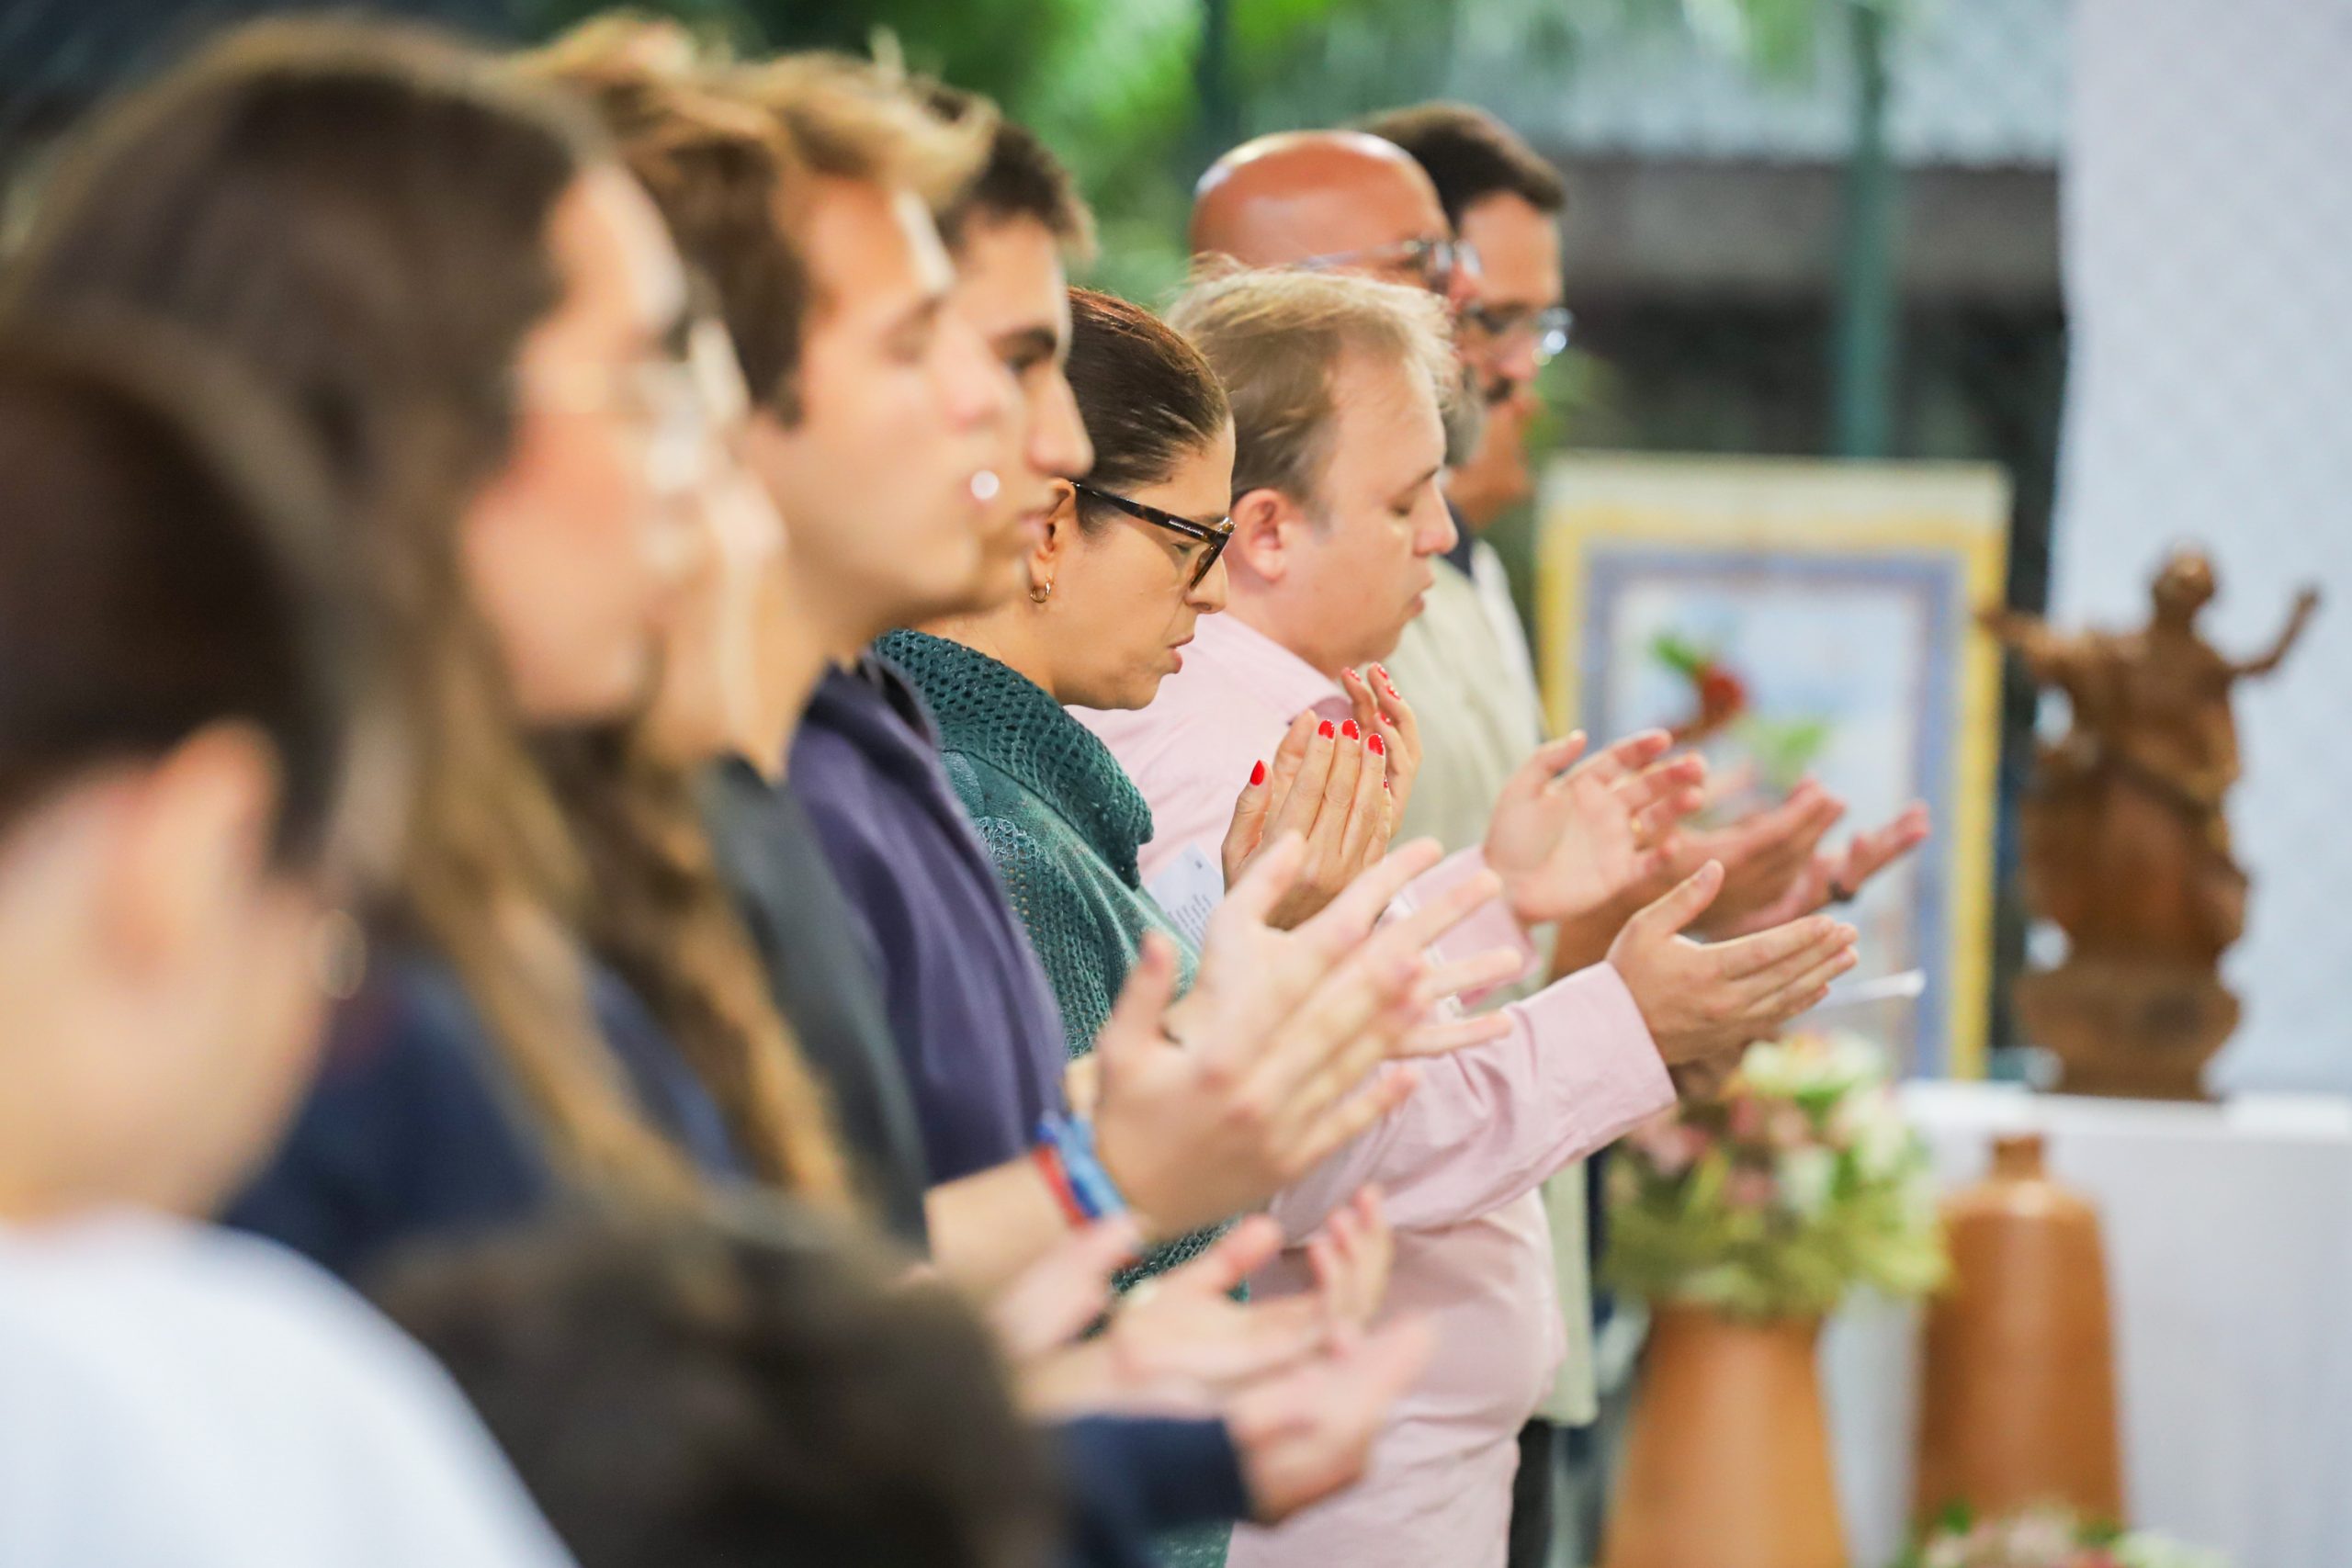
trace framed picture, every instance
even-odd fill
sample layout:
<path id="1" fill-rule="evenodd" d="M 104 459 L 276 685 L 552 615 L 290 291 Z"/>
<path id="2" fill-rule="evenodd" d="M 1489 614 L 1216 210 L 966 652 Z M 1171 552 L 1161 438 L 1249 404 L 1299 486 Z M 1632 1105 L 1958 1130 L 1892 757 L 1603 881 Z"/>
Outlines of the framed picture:
<path id="1" fill-rule="evenodd" d="M 2010 496 L 2001 471 L 1984 466 L 1582 455 L 1559 457 L 1546 473 L 1541 518 L 1539 630 L 1545 701 L 1557 729 L 1581 726 L 1600 739 L 1661 726 L 1709 756 L 1717 822 L 1782 798 L 1805 777 L 1816 779 L 1849 807 L 1831 846 L 1850 828 L 1880 824 L 1917 799 L 1928 805 L 1933 836 L 1914 855 L 1876 880 L 1846 913 L 1861 931 L 1861 963 L 1818 1022 L 1858 1029 L 1884 1043 L 1909 1075 L 1973 1077 L 1983 1072 L 1988 1006 L 1993 813 L 1998 737 L 1999 655 L 1972 625 L 1974 607 L 2002 599 Z"/>

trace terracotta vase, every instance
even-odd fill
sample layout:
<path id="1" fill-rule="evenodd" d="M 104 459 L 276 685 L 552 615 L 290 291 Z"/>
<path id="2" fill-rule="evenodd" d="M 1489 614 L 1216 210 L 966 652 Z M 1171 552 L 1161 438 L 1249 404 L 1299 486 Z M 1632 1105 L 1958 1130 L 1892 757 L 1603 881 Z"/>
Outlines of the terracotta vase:
<path id="1" fill-rule="evenodd" d="M 1603 1568 L 1845 1568 L 1847 1562 L 1817 1369 L 1817 1317 L 1747 1324 L 1700 1308 L 1667 1304 L 1655 1318 L 1603 1554 Z"/>
<path id="2" fill-rule="evenodd" d="M 2122 1522 L 2123 1511 L 2109 1314 L 2098 1222 L 2091 1204 L 2047 1178 L 2042 1137 L 2038 1134 L 2005 1137 L 1996 1142 L 1990 1176 L 1948 1200 L 1944 1211 L 1953 1278 L 1928 1311 L 1916 1507 L 1923 1524 L 1956 1501 L 1995 1514 L 2045 1502 L 2063 1502 L 2090 1517 Z"/>

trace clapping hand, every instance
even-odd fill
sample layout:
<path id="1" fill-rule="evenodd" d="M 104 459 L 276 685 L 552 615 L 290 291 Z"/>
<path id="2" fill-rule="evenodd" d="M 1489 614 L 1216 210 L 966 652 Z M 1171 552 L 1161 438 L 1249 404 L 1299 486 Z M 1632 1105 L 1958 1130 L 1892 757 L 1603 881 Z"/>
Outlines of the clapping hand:
<path id="1" fill-rule="evenodd" d="M 1113 1272 L 1135 1257 L 1139 1235 L 1127 1220 L 1106 1221 L 1071 1238 L 999 1298 L 990 1313 L 1001 1340 L 1024 1370 L 1023 1393 L 1032 1408 L 1052 1411 L 1115 1408 L 1221 1415 L 1239 1455 L 1255 1519 L 1272 1524 L 1360 1478 L 1374 1442 L 1436 1348 L 1428 1322 L 1412 1318 L 1370 1333 L 1365 1327 L 1384 1296 L 1392 1247 L 1375 1194 L 1367 1189 L 1335 1213 L 1307 1250 L 1317 1283 L 1312 1292 L 1269 1302 L 1234 1303 L 1227 1292 L 1273 1254 L 1279 1229 L 1263 1215 L 1246 1220 L 1201 1258 L 1134 1292 L 1111 1315 L 1108 1332 L 1079 1346 L 1069 1342 L 1102 1314 Z"/>
<path id="2" fill-rule="evenodd" d="M 1052 1409 L 1124 1409 L 1171 1414 L 1211 1414 L 1228 1397 L 1357 1340 L 1385 1297 L 1393 1247 L 1375 1190 L 1366 1188 L 1335 1213 L 1306 1247 L 1316 1288 L 1295 1295 L 1246 1303 L 1236 1301 L 1231 1292 L 1282 1250 L 1281 1227 L 1262 1213 L 1247 1217 L 1198 1258 L 1109 1302 L 1113 1272 L 1134 1259 L 1138 1237 L 1133 1225 L 1105 1221 L 1069 1239 L 999 1296 L 991 1309 L 1001 1341 L 1028 1371 L 1024 1385 L 1032 1405 Z M 1080 1343 L 1077 1336 L 1099 1319 L 1104 1331 Z"/>
<path id="3" fill-rule="evenodd" d="M 1914 803 L 1881 828 L 1856 834 L 1839 852 L 1815 852 L 1777 900 L 1747 915 L 1710 921 L 1709 929 L 1718 935 L 1736 936 L 1767 929 L 1853 898 L 1874 875 L 1921 845 L 1930 834 L 1931 821 L 1925 803 Z"/>
<path id="4" fill-rule="evenodd" d="M 1426 1319 L 1413 1318 L 1391 1324 L 1378 1332 L 1236 1395 L 1227 1404 L 1224 1417 L 1239 1453 L 1256 1521 L 1272 1524 L 1355 1482 L 1363 1473 L 1373 1443 L 1388 1424 L 1396 1403 L 1420 1375 L 1436 1346 L 1435 1333 Z"/>
<path id="5" fill-rule="evenodd" d="M 1742 1049 L 1826 998 L 1830 981 L 1854 965 L 1855 930 L 1826 917 L 1814 916 L 1738 939 L 1703 945 L 1679 934 L 1701 916 L 1724 886 L 1724 869 L 1712 862 L 1626 922 L 1607 956 L 1631 993 L 1669 1068 Z"/>
<path id="6" fill-rule="evenodd" d="M 1409 1065 L 1374 1077 L 1383 1061 L 1492 1037 L 1472 1032 L 1433 1045 L 1424 1032 L 1426 1010 L 1448 976 L 1431 976 L 1420 951 L 1494 895 L 1492 878 L 1470 878 L 1409 916 L 1373 927 L 1397 891 L 1438 859 L 1434 842 L 1408 844 L 1362 875 L 1317 916 L 1290 932 L 1274 929 L 1266 919 L 1296 872 L 1302 843 L 1287 836 L 1255 864 L 1210 919 L 1194 989 L 1173 1008 L 1174 960 L 1165 942 L 1148 937 L 1111 1020 L 1098 1038 L 1097 1140 L 1106 1169 L 1155 1235 L 1175 1235 L 1259 1205 L 1394 1109 L 1415 1086 Z"/>
<path id="7" fill-rule="evenodd" d="M 1363 674 L 1352 669 L 1343 670 L 1340 681 L 1354 710 L 1354 717 L 1364 735 L 1380 734 L 1387 759 L 1387 784 L 1395 817 L 1400 818 L 1410 795 L 1424 754 L 1415 712 L 1397 689 L 1384 665 L 1374 664 Z"/>
<path id="8" fill-rule="evenodd" d="M 1644 898 L 1654 899 L 1712 859 L 1724 869 L 1724 886 L 1696 928 L 1713 937 L 1739 936 L 1764 930 L 1853 897 L 1875 874 L 1924 842 L 1931 827 L 1925 806 L 1916 803 L 1883 827 L 1858 835 L 1841 851 L 1825 853 L 1819 846 L 1846 813 L 1846 806 L 1815 781 L 1805 780 L 1784 800 L 1719 829 L 1684 829 L 1669 850 L 1664 869 L 1643 890 Z"/>
<path id="9" fill-rule="evenodd" d="M 1679 847 L 1678 823 L 1697 807 L 1705 763 L 1693 755 L 1659 762 L 1671 741 L 1666 731 L 1651 730 L 1623 739 L 1578 764 L 1586 741 L 1580 731 L 1544 747 L 1509 780 L 1496 807 L 1486 843 L 1487 863 L 1502 876 L 1512 911 L 1524 924 L 1603 920 L 1613 932 L 1616 911 L 1627 895 L 1659 875 Z"/>

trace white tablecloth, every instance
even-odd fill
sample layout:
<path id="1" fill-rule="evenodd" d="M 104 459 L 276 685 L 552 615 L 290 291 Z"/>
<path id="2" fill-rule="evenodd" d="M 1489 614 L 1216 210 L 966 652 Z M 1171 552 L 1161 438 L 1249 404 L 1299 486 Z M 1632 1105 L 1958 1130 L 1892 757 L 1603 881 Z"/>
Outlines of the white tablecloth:
<path id="1" fill-rule="evenodd" d="M 2352 1562 L 2352 1100 L 2267 1096 L 2202 1107 L 2033 1095 L 2004 1086 L 1913 1083 L 1905 1100 L 1933 1146 L 1940 1181 L 1962 1187 L 1984 1174 L 1993 1136 L 2016 1127 L 2045 1130 L 2052 1174 L 2095 1201 L 2102 1213 L 2113 1310 L 2131 1521 L 2225 1553 L 2235 1568 L 2344 1568 Z M 1824 1367 L 1854 1568 L 1881 1568 L 1899 1548 L 1906 1524 L 1916 1411 L 1917 1314 L 1880 1304 L 1859 1305 L 1834 1321 L 1825 1340 Z"/>

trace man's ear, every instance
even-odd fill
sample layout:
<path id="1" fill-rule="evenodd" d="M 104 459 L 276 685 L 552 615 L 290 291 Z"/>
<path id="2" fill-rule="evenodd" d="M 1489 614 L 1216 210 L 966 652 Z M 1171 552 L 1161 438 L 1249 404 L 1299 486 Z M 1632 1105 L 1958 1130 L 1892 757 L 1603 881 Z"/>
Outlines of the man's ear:
<path id="1" fill-rule="evenodd" d="M 1290 568 L 1290 557 L 1298 543 L 1299 531 L 1309 525 L 1303 513 L 1286 494 L 1268 487 L 1249 491 L 1235 501 L 1231 513 L 1235 532 L 1227 552 L 1227 560 L 1238 560 L 1261 580 L 1270 582 L 1281 581 Z"/>
<path id="2" fill-rule="evenodd" d="M 103 919 L 120 959 L 137 969 L 166 970 L 202 947 L 241 890 L 264 874 L 280 794 L 276 755 L 266 739 L 249 724 L 222 723 L 198 730 L 130 784 L 105 884 Z"/>

